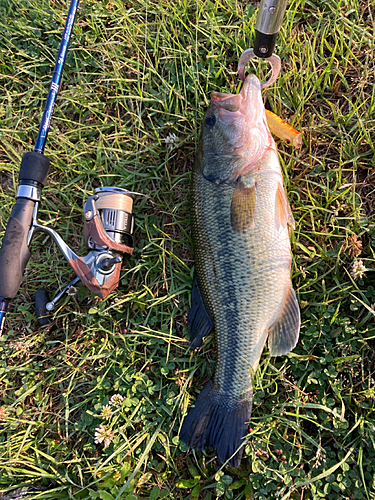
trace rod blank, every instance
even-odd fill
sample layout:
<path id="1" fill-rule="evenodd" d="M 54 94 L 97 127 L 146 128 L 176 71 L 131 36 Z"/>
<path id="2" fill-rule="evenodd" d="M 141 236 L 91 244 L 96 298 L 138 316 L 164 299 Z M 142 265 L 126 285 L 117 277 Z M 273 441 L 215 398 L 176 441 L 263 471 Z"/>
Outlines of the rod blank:
<path id="1" fill-rule="evenodd" d="M 80 0 L 72 0 L 70 6 L 57 59 L 55 66 L 53 75 L 40 127 L 34 150 L 36 152 L 43 153 L 45 146 L 49 129 L 54 107 L 59 90 L 68 49 L 79 1 Z"/>

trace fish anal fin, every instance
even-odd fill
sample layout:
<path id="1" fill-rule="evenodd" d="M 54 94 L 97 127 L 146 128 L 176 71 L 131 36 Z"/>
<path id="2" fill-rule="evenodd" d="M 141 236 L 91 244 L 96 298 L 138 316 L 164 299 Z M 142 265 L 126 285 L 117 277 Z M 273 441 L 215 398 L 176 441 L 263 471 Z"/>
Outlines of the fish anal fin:
<path id="1" fill-rule="evenodd" d="M 295 229 L 295 222 L 286 194 L 284 187 L 280 182 L 276 192 L 276 201 L 275 199 L 276 207 L 276 221 L 279 227 L 285 227 L 289 226 Z"/>
<path id="2" fill-rule="evenodd" d="M 231 206 L 230 210 L 231 226 L 236 233 L 243 233 L 249 228 L 253 229 L 255 226 L 256 194 L 256 185 L 255 181 L 252 186 L 246 186 L 243 181 L 239 180 L 236 184 L 232 195 Z"/>
<path id="3" fill-rule="evenodd" d="M 206 310 L 196 279 L 194 279 L 193 287 L 192 289 L 191 304 L 188 315 L 188 325 L 190 337 L 190 346 L 194 349 L 198 348 L 202 343 L 204 336 L 208 335 L 213 327 L 213 323 Z"/>
<path id="4" fill-rule="evenodd" d="M 295 292 L 291 286 L 290 288 L 284 306 L 276 322 L 273 324 L 269 330 L 268 339 L 268 345 L 271 356 L 280 356 L 285 354 L 292 350 L 298 342 L 300 327 L 300 310 Z"/>

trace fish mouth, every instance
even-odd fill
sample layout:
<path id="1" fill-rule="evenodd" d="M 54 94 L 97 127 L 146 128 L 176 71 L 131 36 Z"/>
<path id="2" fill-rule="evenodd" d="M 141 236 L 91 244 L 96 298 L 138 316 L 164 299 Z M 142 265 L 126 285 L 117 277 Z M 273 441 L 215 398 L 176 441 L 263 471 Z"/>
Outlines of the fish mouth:
<path id="1" fill-rule="evenodd" d="M 240 94 L 235 95 L 233 94 L 228 94 L 216 92 L 212 92 L 212 102 L 217 108 L 232 112 L 239 112 L 241 105 L 241 101 L 242 99 Z"/>
<path id="2" fill-rule="evenodd" d="M 264 107 L 259 79 L 254 75 L 248 75 L 239 94 L 212 93 L 210 109 L 205 119 L 207 135 L 210 140 L 215 139 L 214 144 L 216 154 L 232 158 L 232 162 L 229 162 L 229 166 L 218 176 L 216 171 L 213 172 L 214 178 L 227 183 L 233 182 L 241 176 L 247 175 L 272 143 L 272 138 L 267 126 Z"/>
<path id="3" fill-rule="evenodd" d="M 250 74 L 247 77 L 239 94 L 229 94 L 217 92 L 213 92 L 211 96 L 211 102 L 214 107 L 217 108 L 220 119 L 224 121 L 231 121 L 240 114 L 242 115 L 249 114 L 249 107 L 254 115 L 258 116 L 257 110 L 263 106 L 261 95 L 261 89 L 259 80 L 256 76 Z"/>

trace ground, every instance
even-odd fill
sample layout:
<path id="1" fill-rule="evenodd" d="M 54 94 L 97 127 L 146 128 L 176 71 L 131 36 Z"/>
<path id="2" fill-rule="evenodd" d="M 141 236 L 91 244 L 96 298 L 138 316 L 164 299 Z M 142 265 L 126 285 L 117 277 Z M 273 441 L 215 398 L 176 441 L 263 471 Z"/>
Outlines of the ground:
<path id="1" fill-rule="evenodd" d="M 28 498 L 173 499 L 375 499 L 374 401 L 375 289 L 373 282 L 375 236 L 373 198 L 375 169 L 374 0 L 290 0 L 275 50 L 283 62 L 279 80 L 263 93 L 267 106 L 303 133 L 303 147 L 298 151 L 278 142 L 286 187 L 296 223 L 292 239 L 293 260 L 292 279 L 302 310 L 301 338 L 293 353 L 273 360 L 265 348 L 255 382 L 254 408 L 240 470 L 220 466 L 213 450 L 191 452 L 177 437 L 184 415 L 216 367 L 214 339 L 210 336 L 196 353 L 188 348 L 187 318 L 194 265 L 190 228 L 189 181 L 202 119 L 212 91 L 237 92 L 240 87 L 235 68 L 241 52 L 252 45 L 257 4 L 232 0 L 215 1 L 87 0 L 80 5 L 46 148 L 51 167 L 39 214 L 40 220 L 56 229 L 75 251 L 83 256 L 83 204 L 97 186 L 114 185 L 149 195 L 135 202 L 136 230 L 134 255 L 125 261 L 118 290 L 101 302 L 79 284 L 76 294 L 62 299 L 47 327 L 37 325 L 33 302 L 36 291 L 44 286 L 52 296 L 73 278 L 72 271 L 48 236 L 40 233 L 32 243 L 32 254 L 20 291 L 11 304 L 0 346 L 0 498 L 9 498 L 12 490 L 31 487 Z M 20 2 L 0 0 L 0 165 L 1 235 L 14 202 L 21 156 L 34 145 L 66 15 L 67 2 L 47 0 Z M 266 62 L 248 68 L 263 78 Z"/>

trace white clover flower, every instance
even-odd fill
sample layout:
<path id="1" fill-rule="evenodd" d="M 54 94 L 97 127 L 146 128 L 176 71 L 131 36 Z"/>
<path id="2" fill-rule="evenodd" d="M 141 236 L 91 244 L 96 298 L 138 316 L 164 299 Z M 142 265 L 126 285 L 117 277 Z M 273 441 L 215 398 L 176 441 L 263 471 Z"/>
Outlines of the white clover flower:
<path id="1" fill-rule="evenodd" d="M 109 420 L 112 415 L 112 410 L 110 405 L 106 405 L 102 407 L 101 416 L 104 420 Z"/>
<path id="2" fill-rule="evenodd" d="M 178 138 L 175 133 L 171 133 L 164 139 L 163 139 L 166 144 L 167 144 L 168 148 L 170 151 L 174 149 L 176 147 L 178 140 Z"/>
<path id="3" fill-rule="evenodd" d="M 109 446 L 113 438 L 113 433 L 111 429 L 106 427 L 106 426 L 102 424 L 97 428 L 95 430 L 95 438 L 94 442 L 97 444 L 102 443 L 104 440 L 104 446 L 105 448 Z"/>
<path id="4" fill-rule="evenodd" d="M 119 394 L 116 394 L 112 395 L 109 402 L 109 406 L 111 406 L 120 407 L 124 399 L 125 398 L 121 395 Z"/>
<path id="5" fill-rule="evenodd" d="M 354 279 L 355 280 L 360 279 L 364 276 L 367 269 L 366 268 L 364 265 L 362 260 L 355 260 L 354 262 L 350 273 Z"/>

